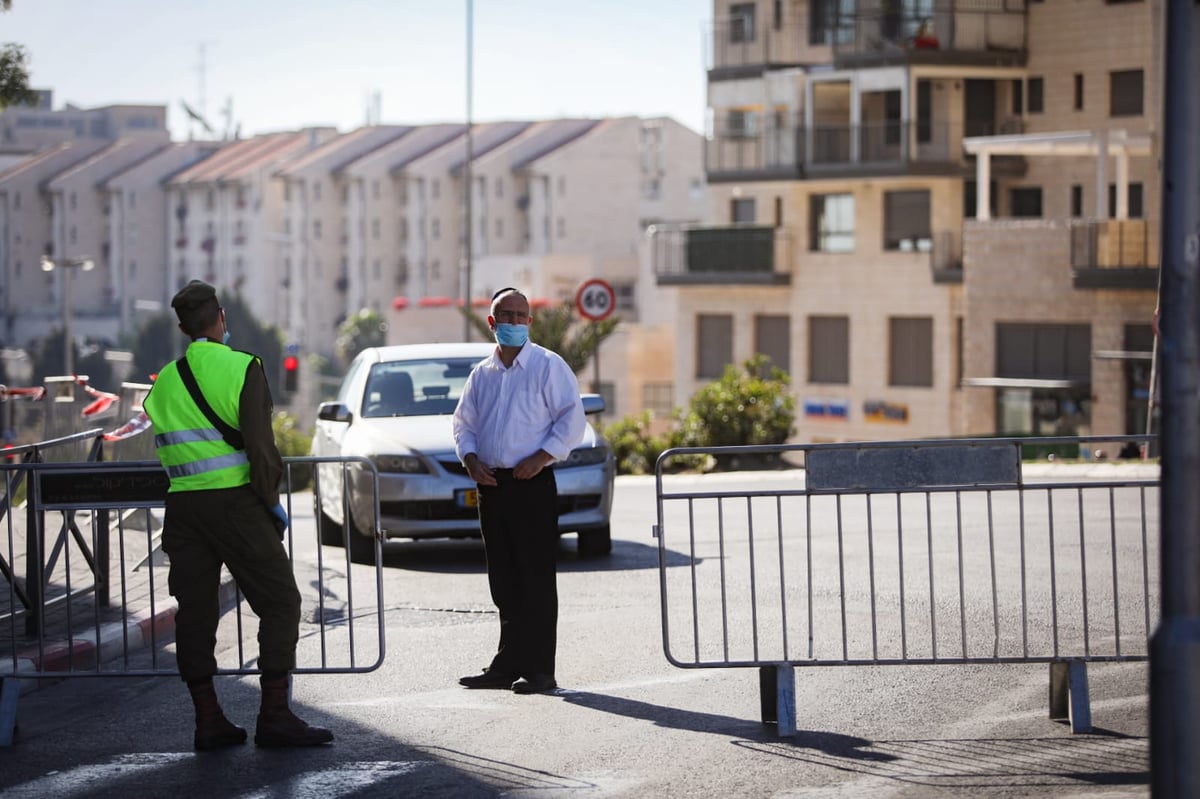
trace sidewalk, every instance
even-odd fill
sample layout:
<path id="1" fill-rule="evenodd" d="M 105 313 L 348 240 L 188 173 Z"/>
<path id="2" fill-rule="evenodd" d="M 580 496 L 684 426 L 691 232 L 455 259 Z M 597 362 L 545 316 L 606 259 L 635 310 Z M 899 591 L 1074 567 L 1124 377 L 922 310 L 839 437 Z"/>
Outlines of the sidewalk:
<path id="1" fill-rule="evenodd" d="M 76 511 L 74 519 L 79 535 L 64 527 L 66 514 L 60 511 L 45 512 L 44 561 L 53 565 L 44 580 L 45 608 L 40 619 L 27 611 L 27 532 L 25 507 L 21 505 L 0 521 L 0 558 L 16 579 L 11 582 L 0 572 L 0 677 L 77 674 L 119 674 L 127 670 L 130 655 L 147 647 L 158 648 L 173 638 L 176 601 L 169 595 L 167 559 L 160 549 L 161 511 L 127 511 L 119 524 L 114 510 L 110 519 L 107 604 L 97 589 L 93 566 L 103 569 L 102 547 L 92 531 L 90 514 Z M 228 572 L 224 573 L 221 597 L 222 607 L 233 603 L 237 590 Z M 22 691 L 35 689 L 41 681 L 22 679 Z"/>

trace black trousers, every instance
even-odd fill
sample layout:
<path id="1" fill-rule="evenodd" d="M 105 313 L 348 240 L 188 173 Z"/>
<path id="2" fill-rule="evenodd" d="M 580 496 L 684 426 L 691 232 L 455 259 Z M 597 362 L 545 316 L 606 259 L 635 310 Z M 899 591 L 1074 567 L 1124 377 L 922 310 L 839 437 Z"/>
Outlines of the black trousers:
<path id="1" fill-rule="evenodd" d="M 183 680 L 194 681 L 210 677 L 216 672 L 215 645 L 220 614 L 219 595 L 221 565 L 226 564 L 259 621 L 259 668 L 264 672 L 288 671 L 294 668 L 301 600 L 290 562 L 274 523 L 274 517 L 248 486 L 229 489 L 168 493 L 161 546 L 170 559 L 168 582 L 171 594 L 177 598 L 176 627 L 177 662 Z"/>
<path id="2" fill-rule="evenodd" d="M 556 561 L 558 545 L 557 492 L 553 471 L 547 468 L 530 480 L 516 480 L 510 470 L 497 470 L 498 486 L 479 486 L 479 514 L 486 555 L 490 591 L 500 616 L 500 640 L 490 670 L 524 676 L 555 673 L 556 633 L 558 606 L 556 579 Z"/>

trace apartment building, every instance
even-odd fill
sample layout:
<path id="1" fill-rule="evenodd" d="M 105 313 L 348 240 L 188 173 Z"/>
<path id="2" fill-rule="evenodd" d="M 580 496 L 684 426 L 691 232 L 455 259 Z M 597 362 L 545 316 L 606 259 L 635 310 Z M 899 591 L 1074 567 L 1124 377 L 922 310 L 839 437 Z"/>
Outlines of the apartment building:
<path id="1" fill-rule="evenodd" d="M 340 171 L 349 199 L 348 217 L 355 222 L 349 225 L 350 249 L 360 254 L 349 274 L 346 308 L 351 312 L 366 308 L 381 314 L 387 313 L 396 297 L 432 296 L 426 270 L 409 267 L 426 262 L 425 239 L 420 236 L 421 224 L 412 225 L 409 215 L 409 182 L 402 177 L 407 165 L 463 137 L 466 125 L 447 123 L 421 126 L 344 165 Z"/>
<path id="2" fill-rule="evenodd" d="M 237 292 L 261 322 L 279 327 L 291 335 L 308 336 L 308 326 L 302 323 L 320 302 L 306 290 L 307 282 L 321 283 L 323 262 L 309 260 L 305 246 L 311 221 L 304 215 L 304 205 L 289 206 L 287 182 L 274 178 L 280 168 L 338 136 L 334 128 L 311 128 L 300 131 L 266 134 L 245 140 L 227 142 L 213 155 L 167 180 L 172 221 L 166 232 L 172 253 L 166 265 L 168 285 L 175 290 L 191 279 L 202 279 L 225 291 Z M 289 208 L 299 208 L 297 219 L 287 213 Z"/>
<path id="3" fill-rule="evenodd" d="M 1155 306 L 1159 180 L 1152 155 L 1159 107 L 1154 48 L 1158 2 L 1074 2 L 874 0 L 743 2 L 715 0 L 708 75 L 709 131 L 704 152 L 710 199 L 706 226 L 656 229 L 651 247 L 654 273 L 673 301 L 677 346 L 674 365 L 676 404 L 732 364 L 759 352 L 790 374 L 798 405 L 797 439 L 821 441 L 1002 433 L 1138 433 L 1137 402 L 1144 402 L 1149 323 Z"/>
<path id="4" fill-rule="evenodd" d="M 671 370 L 673 327 L 646 287 L 642 253 L 647 228 L 657 223 L 702 220 L 705 202 L 701 164 L 702 137 L 673 120 L 629 118 L 567 119 L 527 123 L 513 135 L 486 139 L 486 145 L 475 149 L 470 168 L 472 191 L 472 305 L 485 314 L 491 294 L 507 285 L 519 287 L 530 297 L 535 310 L 573 299 L 581 282 L 601 277 L 613 285 L 622 324 L 601 349 L 600 389 L 607 397 L 610 417 L 642 411 L 647 383 L 659 392 Z M 457 307 L 461 293 L 456 282 L 443 296 L 415 291 L 399 295 L 389 318 L 388 341 L 395 343 L 461 340 L 465 324 Z M 422 234 L 435 232 L 434 218 L 451 219 L 454 224 L 450 241 L 433 257 L 463 259 L 463 184 L 466 162 L 447 167 L 455 178 L 455 200 L 440 216 L 409 214 L 410 229 Z M 590 370 L 580 381 L 590 388 L 596 373 Z M 424 192 L 431 185 L 428 180 L 409 184 Z M 449 145 L 460 156 L 465 150 L 460 140 Z"/>
<path id="5" fill-rule="evenodd" d="M 61 109 L 53 109 L 53 92 L 49 90 L 38 90 L 38 103 L 32 106 L 16 105 L 0 109 L 0 152 L 31 153 L 53 145 L 74 141 L 108 141 L 144 137 L 167 139 L 166 106 L 158 105 L 122 104 L 85 109 L 69 105 Z"/>

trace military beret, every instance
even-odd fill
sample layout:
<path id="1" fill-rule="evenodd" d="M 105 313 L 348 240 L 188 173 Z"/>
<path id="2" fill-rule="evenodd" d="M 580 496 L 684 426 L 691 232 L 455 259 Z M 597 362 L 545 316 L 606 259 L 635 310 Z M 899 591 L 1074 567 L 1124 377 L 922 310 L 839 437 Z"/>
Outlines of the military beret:
<path id="1" fill-rule="evenodd" d="M 192 280 L 175 294 L 171 302 L 171 307 L 177 310 L 184 309 L 188 310 L 196 308 L 207 301 L 216 298 L 216 291 L 213 286 L 199 280 Z"/>

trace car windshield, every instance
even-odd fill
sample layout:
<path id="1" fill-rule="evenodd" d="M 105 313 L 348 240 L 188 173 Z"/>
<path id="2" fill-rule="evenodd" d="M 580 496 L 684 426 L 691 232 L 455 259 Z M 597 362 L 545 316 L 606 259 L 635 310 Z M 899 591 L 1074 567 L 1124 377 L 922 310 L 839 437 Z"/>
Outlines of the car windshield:
<path id="1" fill-rule="evenodd" d="M 366 382 L 361 411 L 361 417 L 422 416 L 449 414 L 454 411 L 469 373 L 479 359 L 467 358 L 434 359 L 377 363 L 372 367 Z"/>

